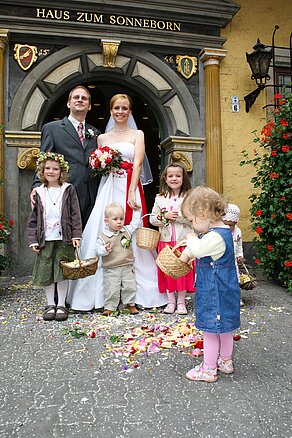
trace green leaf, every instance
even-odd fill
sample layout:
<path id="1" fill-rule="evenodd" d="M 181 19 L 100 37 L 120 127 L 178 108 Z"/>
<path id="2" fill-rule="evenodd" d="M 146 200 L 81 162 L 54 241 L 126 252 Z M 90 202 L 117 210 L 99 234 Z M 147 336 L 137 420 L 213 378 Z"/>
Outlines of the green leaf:
<path id="1" fill-rule="evenodd" d="M 69 333 L 74 337 L 78 339 L 82 337 L 87 336 L 87 334 L 85 332 L 81 331 L 81 329 L 77 327 L 76 326 L 73 330 L 69 330 Z"/>

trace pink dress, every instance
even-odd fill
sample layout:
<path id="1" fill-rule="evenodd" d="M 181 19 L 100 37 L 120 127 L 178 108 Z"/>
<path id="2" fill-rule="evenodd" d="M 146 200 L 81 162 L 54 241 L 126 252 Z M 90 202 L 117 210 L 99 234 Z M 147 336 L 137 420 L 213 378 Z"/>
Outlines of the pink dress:
<path id="1" fill-rule="evenodd" d="M 169 276 L 164 273 L 158 267 L 158 285 L 160 293 L 170 292 L 181 291 L 195 292 L 195 288 L 194 284 L 195 278 L 195 263 L 193 263 L 193 270 L 186 275 L 176 280 Z M 177 244 L 176 239 L 175 222 L 170 224 L 172 233 L 172 237 L 170 242 L 158 242 L 158 253 L 167 245 L 173 246 Z M 170 210 L 179 210 L 176 206 L 178 201 L 178 197 L 172 197 L 171 200 Z M 184 247 L 178 247 L 178 251 L 183 251 Z"/>

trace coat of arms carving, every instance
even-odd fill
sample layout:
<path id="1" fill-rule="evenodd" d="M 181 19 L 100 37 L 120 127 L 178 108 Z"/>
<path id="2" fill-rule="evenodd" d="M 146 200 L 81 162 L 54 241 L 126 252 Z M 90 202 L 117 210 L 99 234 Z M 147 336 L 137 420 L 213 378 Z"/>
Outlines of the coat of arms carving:
<path id="1" fill-rule="evenodd" d="M 182 74 L 181 75 L 187 79 L 190 79 L 192 75 L 196 73 L 197 71 L 197 58 L 186 55 L 182 56 L 180 55 L 176 55 L 176 57 L 177 71 Z"/>
<path id="2" fill-rule="evenodd" d="M 37 61 L 38 57 L 37 54 L 38 50 L 36 46 L 31 46 L 26 44 L 24 45 L 19 44 L 15 44 L 14 49 L 14 57 L 17 61 L 19 65 L 22 69 L 26 71 L 27 70 L 31 67 L 33 63 Z"/>

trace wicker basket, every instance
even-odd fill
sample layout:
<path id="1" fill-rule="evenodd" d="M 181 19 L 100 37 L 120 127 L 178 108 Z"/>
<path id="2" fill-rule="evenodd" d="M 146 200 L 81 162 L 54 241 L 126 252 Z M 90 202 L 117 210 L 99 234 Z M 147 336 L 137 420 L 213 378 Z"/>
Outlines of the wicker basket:
<path id="1" fill-rule="evenodd" d="M 240 284 L 239 284 L 241 289 L 247 290 L 251 290 L 255 288 L 257 286 L 257 282 L 255 277 L 249 272 L 247 267 L 246 266 L 242 261 L 241 264 L 240 268 L 239 266 L 240 271 L 241 271 L 241 266 L 244 268 L 244 272 L 240 272 Z"/>
<path id="2" fill-rule="evenodd" d="M 150 228 L 144 227 L 138 227 L 136 231 L 136 243 L 139 248 L 150 250 L 156 250 L 160 237 L 160 232 L 156 230 Z M 141 223 L 143 219 L 146 216 L 150 216 L 153 214 L 147 214 L 141 217 Z"/>
<path id="3" fill-rule="evenodd" d="M 156 263 L 161 270 L 163 272 L 167 275 L 175 279 L 177 279 L 189 273 L 193 268 L 191 263 L 185 263 L 179 260 L 181 253 L 177 248 L 184 245 L 182 244 L 186 242 L 181 242 L 174 246 L 166 245 L 160 252 L 156 260 Z"/>
<path id="4" fill-rule="evenodd" d="M 81 260 L 79 250 L 75 247 L 76 259 L 70 262 L 62 261 L 60 263 L 62 267 L 64 277 L 71 280 L 74 280 L 87 277 L 96 273 L 98 262 L 98 257 L 85 259 L 86 260 Z"/>

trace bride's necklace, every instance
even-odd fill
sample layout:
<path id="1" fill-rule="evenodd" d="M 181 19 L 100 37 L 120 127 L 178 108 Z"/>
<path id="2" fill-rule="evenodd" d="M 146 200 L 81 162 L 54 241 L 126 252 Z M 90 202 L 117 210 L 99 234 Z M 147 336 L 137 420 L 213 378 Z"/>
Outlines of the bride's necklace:
<path id="1" fill-rule="evenodd" d="M 129 131 L 129 127 L 125 128 L 127 129 L 122 130 L 118 130 L 115 128 L 113 128 L 113 134 L 116 135 L 120 135 Z"/>
<path id="2" fill-rule="evenodd" d="M 52 199 L 49 188 L 47 188 L 47 190 L 48 196 L 53 205 L 55 206 L 59 200 L 61 195 L 61 187 L 59 187 L 59 193 L 56 199 Z"/>

